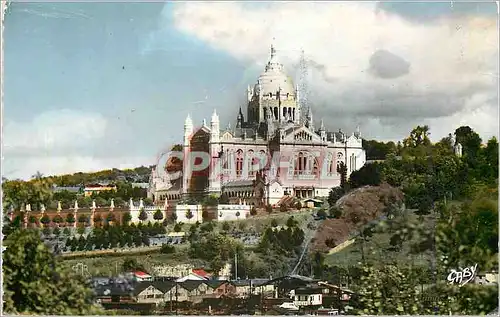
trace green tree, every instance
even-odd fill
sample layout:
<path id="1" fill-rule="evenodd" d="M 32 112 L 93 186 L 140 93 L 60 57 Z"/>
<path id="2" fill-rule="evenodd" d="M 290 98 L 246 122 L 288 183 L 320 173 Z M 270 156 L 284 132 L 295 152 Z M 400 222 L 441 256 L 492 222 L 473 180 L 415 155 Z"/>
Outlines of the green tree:
<path id="1" fill-rule="evenodd" d="M 122 217 L 122 221 L 124 225 L 127 225 L 132 219 L 130 212 L 125 212 Z"/>
<path id="2" fill-rule="evenodd" d="M 479 153 L 481 146 L 482 141 L 479 135 L 472 129 L 468 126 L 461 126 L 455 130 L 454 134 L 457 142 L 461 144 L 463 148 L 462 150 L 463 154 L 467 156 L 472 159 L 476 158 Z"/>
<path id="3" fill-rule="evenodd" d="M 371 164 L 366 164 L 360 169 L 352 172 L 349 178 L 349 187 L 353 189 L 368 185 L 376 186 L 380 185 L 381 181 L 381 169 L 379 163 L 369 163 Z"/>
<path id="4" fill-rule="evenodd" d="M 178 223 L 176 224 L 175 224 L 174 228 L 174 232 L 181 232 L 182 230 L 182 225 Z"/>
<path id="5" fill-rule="evenodd" d="M 144 221 L 148 219 L 148 216 L 144 209 L 141 209 L 140 213 L 139 214 L 139 220 Z"/>
<path id="6" fill-rule="evenodd" d="M 164 216 L 163 215 L 162 211 L 159 209 L 157 209 L 154 214 L 153 217 L 154 219 L 158 221 L 162 220 Z"/>
<path id="7" fill-rule="evenodd" d="M 73 213 L 68 213 L 66 216 L 66 221 L 68 224 L 72 224 L 75 223 L 75 217 Z"/>
<path id="8" fill-rule="evenodd" d="M 4 288 L 4 312 L 11 314 L 71 315 L 81 315 L 96 314 L 97 310 L 93 305 L 93 297 L 91 289 L 81 277 L 63 270 L 61 266 L 54 256 L 43 243 L 36 232 L 25 230 L 12 233 L 4 243 L 9 247 L 3 252 Z"/>
<path id="9" fill-rule="evenodd" d="M 41 220 L 40 220 L 42 224 L 46 225 L 50 223 L 51 221 L 48 215 L 46 214 L 44 214 L 41 218 Z"/>
<path id="10" fill-rule="evenodd" d="M 275 228 L 278 227 L 278 223 L 276 219 L 272 219 L 271 222 L 271 227 Z"/>

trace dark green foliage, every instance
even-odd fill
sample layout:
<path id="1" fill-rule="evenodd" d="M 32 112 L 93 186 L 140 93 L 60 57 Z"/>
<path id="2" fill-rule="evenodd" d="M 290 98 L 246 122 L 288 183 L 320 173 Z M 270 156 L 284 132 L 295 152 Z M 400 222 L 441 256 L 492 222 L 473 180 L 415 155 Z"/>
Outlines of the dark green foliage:
<path id="1" fill-rule="evenodd" d="M 130 213 L 131 212 L 125 212 L 122 217 L 122 223 L 125 225 L 129 223 L 132 219 L 132 217 Z"/>
<path id="2" fill-rule="evenodd" d="M 276 219 L 272 219 L 271 222 L 271 227 L 275 228 L 276 227 L 278 226 L 278 223 Z"/>
<path id="3" fill-rule="evenodd" d="M 395 143 L 391 141 L 387 143 L 381 142 L 374 140 L 366 140 L 362 139 L 362 146 L 366 152 L 366 156 L 367 160 L 381 160 L 385 159 L 388 154 L 397 152 L 397 148 Z"/>
<path id="4" fill-rule="evenodd" d="M 75 220 L 75 215 L 72 213 L 68 213 L 66 217 L 66 222 L 70 224 L 71 224 L 75 223 L 76 219 Z"/>
<path id="5" fill-rule="evenodd" d="M 9 247 L 3 252 L 4 294 L 4 312 L 11 314 L 72 315 L 80 315 L 95 314 L 97 311 L 93 305 L 92 291 L 85 281 L 71 272 L 63 271 L 59 263 L 45 246 L 36 232 L 25 230 L 12 233 L 5 242 Z"/>
<path id="6" fill-rule="evenodd" d="M 164 216 L 163 215 L 162 211 L 158 209 L 159 210 L 156 210 L 153 216 L 154 219 L 160 221 L 158 220 L 162 220 Z"/>
<path id="7" fill-rule="evenodd" d="M 368 164 L 365 164 L 362 168 L 351 173 L 349 180 L 349 187 L 352 189 L 358 188 L 364 186 L 370 185 L 372 186 L 376 186 L 380 185 L 381 181 L 381 168 L 379 163 L 372 163 Z"/>
<path id="8" fill-rule="evenodd" d="M 164 243 L 161 247 L 160 252 L 164 254 L 170 254 L 175 253 L 175 247 L 171 245 L 165 244 Z"/>
<path id="9" fill-rule="evenodd" d="M 49 216 L 45 214 L 41 217 L 41 220 L 40 220 L 42 224 L 46 225 L 51 222 L 51 220 Z"/>
<path id="10" fill-rule="evenodd" d="M 298 225 L 298 221 L 295 220 L 294 216 L 290 216 L 287 221 L 286 225 L 288 226 L 286 227 L 296 227 Z"/>
<path id="11" fill-rule="evenodd" d="M 299 228 L 295 227 L 282 228 L 278 230 L 276 227 L 268 227 L 265 231 L 262 237 L 258 247 L 259 251 L 265 254 L 275 253 L 285 255 L 290 255 L 291 252 L 295 253 L 299 252 L 300 247 L 304 241 L 305 236 L 303 230 Z"/>
<path id="12" fill-rule="evenodd" d="M 229 223 L 228 222 L 224 222 L 222 226 L 222 230 L 227 232 L 228 231 L 229 231 L 231 227 Z"/>
<path id="13" fill-rule="evenodd" d="M 148 218 L 148 216 L 146 212 L 145 213 L 144 209 L 141 209 L 140 213 L 139 214 L 139 220 L 144 221 Z"/>
<path id="14" fill-rule="evenodd" d="M 326 211 L 324 209 L 320 209 L 319 211 L 318 209 L 317 216 L 318 218 L 322 219 L 326 219 L 327 215 Z"/>
<path id="15" fill-rule="evenodd" d="M 331 189 L 329 193 L 328 200 L 329 206 L 334 206 L 337 201 L 345 194 L 345 190 L 341 187 L 335 187 Z"/>

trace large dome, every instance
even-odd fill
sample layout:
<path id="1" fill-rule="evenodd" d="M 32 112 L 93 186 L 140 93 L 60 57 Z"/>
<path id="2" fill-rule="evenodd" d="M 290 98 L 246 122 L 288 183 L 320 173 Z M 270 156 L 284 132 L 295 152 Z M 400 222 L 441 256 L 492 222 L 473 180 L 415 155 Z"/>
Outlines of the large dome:
<path id="1" fill-rule="evenodd" d="M 276 52 L 273 46 L 271 46 L 271 57 L 266 67 L 264 72 L 259 76 L 259 80 L 255 86 L 255 91 L 257 95 L 262 88 L 262 95 L 266 96 L 270 94 L 275 95 L 280 88 L 281 90 L 281 95 L 286 94 L 295 95 L 295 89 L 294 84 L 292 78 L 288 76 L 284 71 L 283 65 L 279 62 L 276 56 Z"/>

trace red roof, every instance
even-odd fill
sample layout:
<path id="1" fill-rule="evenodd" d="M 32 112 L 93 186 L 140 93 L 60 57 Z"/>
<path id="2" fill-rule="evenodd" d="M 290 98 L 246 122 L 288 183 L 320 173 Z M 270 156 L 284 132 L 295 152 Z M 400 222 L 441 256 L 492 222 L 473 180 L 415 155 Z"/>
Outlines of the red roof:
<path id="1" fill-rule="evenodd" d="M 133 273 L 137 276 L 144 277 L 146 277 L 150 275 L 146 273 L 141 271 L 137 271 Z"/>
<path id="2" fill-rule="evenodd" d="M 192 272 L 197 275 L 205 278 L 209 276 L 211 275 L 204 270 L 202 269 L 193 269 Z"/>

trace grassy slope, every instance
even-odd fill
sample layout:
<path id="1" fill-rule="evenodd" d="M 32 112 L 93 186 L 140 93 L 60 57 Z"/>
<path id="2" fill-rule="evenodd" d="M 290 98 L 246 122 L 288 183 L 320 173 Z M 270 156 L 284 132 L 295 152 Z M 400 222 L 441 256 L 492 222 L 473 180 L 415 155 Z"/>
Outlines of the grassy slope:
<path id="1" fill-rule="evenodd" d="M 390 250 L 390 240 L 391 234 L 387 232 L 382 233 L 376 233 L 365 242 L 364 247 L 366 260 L 374 263 L 381 264 L 392 262 L 403 263 L 413 263 L 416 265 L 420 264 L 425 266 L 429 265 L 432 255 L 430 253 L 414 256 L 408 254 L 411 241 L 404 241 L 402 251 L 398 252 Z M 358 238 L 354 243 L 339 251 L 332 254 L 327 255 L 325 259 L 325 264 L 347 267 L 361 262 L 361 242 Z M 420 220 L 419 217 L 410 212 L 404 221 L 408 223 L 417 223 L 422 221 L 431 228 L 432 226 L 432 216 L 425 216 L 423 220 Z"/>
<path id="2" fill-rule="evenodd" d="M 63 259 L 63 265 L 70 268 L 79 263 L 87 265 L 89 273 L 93 276 L 104 275 L 114 275 L 116 271 L 116 266 L 118 266 L 118 272 L 120 272 L 124 260 L 130 258 L 136 259 L 138 263 L 143 265 L 146 269 L 153 265 L 171 265 L 193 263 L 191 264 L 202 266 L 202 262 L 189 258 L 188 253 L 188 245 L 176 246 L 176 254 L 162 254 L 157 251 L 153 251 L 149 254 L 131 255 L 119 255 L 95 257 L 91 258 Z M 295 211 L 283 213 L 275 212 L 269 215 L 260 215 L 242 220 L 229 222 L 231 229 L 240 230 L 247 232 L 263 232 L 266 227 L 270 226 L 272 220 L 276 219 L 278 225 L 285 225 L 289 217 L 293 215 L 298 222 L 300 226 L 305 226 L 312 218 L 312 211 L 308 210 L 302 210 L 298 212 Z M 217 230 L 222 232 L 222 223 L 218 223 Z M 251 254 L 252 259 L 257 262 L 260 260 Z M 189 230 L 189 225 L 184 225 L 183 230 Z"/>

